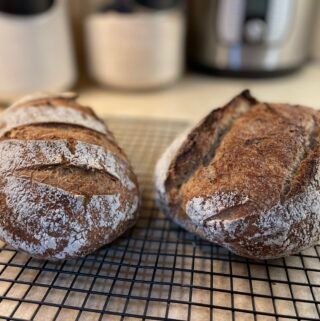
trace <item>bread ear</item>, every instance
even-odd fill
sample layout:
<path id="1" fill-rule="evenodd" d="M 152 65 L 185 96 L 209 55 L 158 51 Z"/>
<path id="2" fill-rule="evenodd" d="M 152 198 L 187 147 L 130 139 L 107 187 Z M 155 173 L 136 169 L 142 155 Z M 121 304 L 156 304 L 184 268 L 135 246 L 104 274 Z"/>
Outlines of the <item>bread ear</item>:
<path id="1" fill-rule="evenodd" d="M 11 105 L 10 104 L 9 108 L 13 108 L 20 105 L 33 101 L 35 101 L 43 99 L 63 99 L 68 101 L 69 100 L 75 101 L 78 97 L 79 96 L 77 93 L 73 92 L 53 93 L 47 92 L 38 92 L 31 94 L 23 97 L 15 102 Z"/>
<path id="2" fill-rule="evenodd" d="M 245 90 L 234 98 L 223 107 L 215 109 L 211 112 L 186 134 L 185 138 L 172 156 L 164 183 L 166 190 L 177 189 L 191 177 L 198 167 L 209 162 L 214 155 L 216 150 L 225 136 L 232 126 L 235 121 L 259 102 L 251 96 L 249 90 Z"/>

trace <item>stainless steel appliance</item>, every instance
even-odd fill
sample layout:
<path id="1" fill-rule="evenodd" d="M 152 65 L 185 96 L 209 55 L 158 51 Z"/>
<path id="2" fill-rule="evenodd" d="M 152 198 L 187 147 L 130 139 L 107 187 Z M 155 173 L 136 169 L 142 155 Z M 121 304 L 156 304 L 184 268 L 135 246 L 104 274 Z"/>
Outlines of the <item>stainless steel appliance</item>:
<path id="1" fill-rule="evenodd" d="M 299 68 L 307 59 L 310 46 L 310 38 L 315 0 L 309 0 L 189 0 L 188 9 L 189 18 L 188 43 L 188 56 L 192 64 L 225 74 L 251 76 L 264 76 L 282 74 Z"/>

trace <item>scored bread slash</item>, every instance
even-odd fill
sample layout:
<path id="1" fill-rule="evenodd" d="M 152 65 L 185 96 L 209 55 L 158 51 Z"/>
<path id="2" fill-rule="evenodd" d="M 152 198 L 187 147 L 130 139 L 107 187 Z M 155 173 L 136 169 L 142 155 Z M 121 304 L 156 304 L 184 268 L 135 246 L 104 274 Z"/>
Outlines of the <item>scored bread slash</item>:
<path id="1" fill-rule="evenodd" d="M 135 184 L 130 179 L 128 172 L 127 164 L 113 153 L 99 146 L 82 142 L 76 142 L 73 150 L 70 150 L 69 145 L 67 140 L 54 140 L 50 141 L 36 140 L 32 140 L 28 141 L 11 139 L 11 140 L 0 141 L 0 174 L 16 171 L 23 169 L 42 168 L 54 165 L 67 165 L 81 167 L 85 169 L 102 170 L 119 180 L 121 184 L 130 190 L 135 188 Z"/>
<path id="2" fill-rule="evenodd" d="M 48 259 L 61 259 L 81 257 L 112 241 L 128 229 L 133 226 L 137 219 L 140 201 L 138 183 L 127 158 L 102 120 L 100 120 L 90 108 L 82 106 L 75 101 L 76 94 L 68 94 L 47 95 L 41 94 L 21 99 L 4 112 L 0 121 L 0 238 L 15 248 L 26 252 L 36 257 Z"/>
<path id="3" fill-rule="evenodd" d="M 310 108 L 296 105 L 262 103 L 252 97 L 248 91 L 244 91 L 222 108 L 215 109 L 198 124 L 173 143 L 159 160 L 155 172 L 156 180 L 157 202 L 164 213 L 182 227 L 210 241 L 226 247 L 236 254 L 255 259 L 267 259 L 280 257 L 292 254 L 317 243 L 320 238 L 320 113 Z"/>

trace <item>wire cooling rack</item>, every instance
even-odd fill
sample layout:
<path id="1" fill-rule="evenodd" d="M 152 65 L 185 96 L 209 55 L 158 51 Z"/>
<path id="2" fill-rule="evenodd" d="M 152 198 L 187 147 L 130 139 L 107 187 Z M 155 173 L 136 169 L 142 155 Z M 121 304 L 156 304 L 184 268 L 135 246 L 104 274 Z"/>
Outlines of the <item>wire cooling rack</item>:
<path id="1" fill-rule="evenodd" d="M 109 121 L 109 125 L 129 156 L 139 177 L 143 195 L 143 205 L 140 218 L 136 226 L 110 245 L 83 259 L 58 262 L 45 261 L 34 259 L 3 244 L 0 251 L 0 320 L 35 320 L 42 321 L 61 320 L 65 321 L 164 320 L 227 321 L 320 320 L 320 246 L 313 247 L 299 254 L 288 258 L 270 261 L 256 262 L 233 255 L 221 247 L 212 245 L 177 227 L 162 216 L 155 207 L 153 195 L 153 171 L 155 162 L 164 149 L 179 132 L 184 129 L 186 124 L 172 122 L 114 119 Z"/>

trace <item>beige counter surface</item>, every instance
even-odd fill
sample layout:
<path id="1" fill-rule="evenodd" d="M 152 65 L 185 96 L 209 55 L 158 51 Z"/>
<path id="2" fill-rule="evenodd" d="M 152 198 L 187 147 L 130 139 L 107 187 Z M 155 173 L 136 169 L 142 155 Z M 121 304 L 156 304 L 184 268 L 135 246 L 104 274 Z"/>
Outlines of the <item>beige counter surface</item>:
<path id="1" fill-rule="evenodd" d="M 320 109 L 320 62 L 307 65 L 301 72 L 289 76 L 271 79 L 232 79 L 213 77 L 206 75 L 190 73 L 174 85 L 167 88 L 155 91 L 145 92 L 130 92 L 116 91 L 109 88 L 99 88 L 93 85 L 85 87 L 79 90 L 81 95 L 80 100 L 83 103 L 93 107 L 99 115 L 104 116 L 137 117 L 156 118 L 187 120 L 193 122 L 199 119 L 214 107 L 221 106 L 241 91 L 247 88 L 251 90 L 252 94 L 261 100 L 273 102 L 287 102 L 297 104 L 302 104 Z"/>

